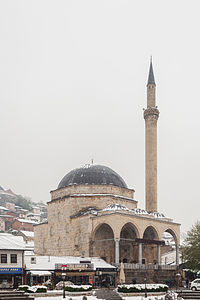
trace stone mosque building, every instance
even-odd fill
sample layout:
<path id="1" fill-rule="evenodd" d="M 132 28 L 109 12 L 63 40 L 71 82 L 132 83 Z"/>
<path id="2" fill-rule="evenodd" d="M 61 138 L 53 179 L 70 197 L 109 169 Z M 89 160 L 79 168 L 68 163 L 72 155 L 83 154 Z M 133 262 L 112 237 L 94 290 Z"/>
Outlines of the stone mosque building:
<path id="1" fill-rule="evenodd" d="M 151 61 L 149 72 L 147 87 L 147 107 L 144 111 L 145 129 L 145 189 L 146 205 L 145 210 L 138 208 L 138 204 L 134 197 L 134 189 L 128 188 L 125 182 L 120 175 L 108 167 L 100 165 L 89 165 L 71 171 L 61 180 L 56 190 L 51 191 L 51 200 L 48 204 L 48 222 L 41 224 L 35 226 L 35 253 L 39 255 L 70 256 L 100 257 L 110 263 L 118 264 L 121 262 L 132 264 L 153 264 L 160 265 L 161 261 L 161 254 L 164 250 L 163 233 L 168 232 L 173 236 L 176 244 L 176 263 L 178 266 L 178 248 L 180 240 L 180 224 L 176 223 L 162 214 L 158 212 L 157 205 L 157 123 L 159 116 L 159 111 L 156 105 L 156 86 L 154 78 L 153 67 Z"/>

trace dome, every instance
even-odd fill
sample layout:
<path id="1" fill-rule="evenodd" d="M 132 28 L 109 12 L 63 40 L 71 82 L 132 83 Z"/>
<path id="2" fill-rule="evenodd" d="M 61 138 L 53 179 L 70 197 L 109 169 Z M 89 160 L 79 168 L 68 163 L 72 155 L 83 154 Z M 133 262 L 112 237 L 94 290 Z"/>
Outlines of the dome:
<path id="1" fill-rule="evenodd" d="M 71 171 L 67 174 L 64 177 L 60 182 L 58 186 L 58 190 L 60 188 L 66 187 L 70 185 L 80 185 L 84 184 L 95 185 L 112 185 L 117 186 L 123 188 L 127 188 L 127 186 L 122 177 L 110 168 L 105 166 L 99 165 L 87 165 L 84 167 L 75 169 Z"/>

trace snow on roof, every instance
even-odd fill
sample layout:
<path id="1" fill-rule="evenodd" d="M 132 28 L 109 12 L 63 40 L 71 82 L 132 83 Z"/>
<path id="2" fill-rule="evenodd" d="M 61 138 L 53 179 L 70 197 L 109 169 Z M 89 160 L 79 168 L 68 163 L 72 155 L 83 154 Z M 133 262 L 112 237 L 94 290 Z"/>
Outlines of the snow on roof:
<path id="1" fill-rule="evenodd" d="M 31 220 L 17 218 L 18 221 L 22 223 L 28 223 L 37 224 L 39 223 Z"/>
<path id="2" fill-rule="evenodd" d="M 3 210 L 8 211 L 8 209 L 2 206 L 0 206 L 0 210 Z"/>
<path id="3" fill-rule="evenodd" d="M 47 271 L 31 271 L 31 274 L 34 276 L 50 276 L 53 274 L 51 272 Z"/>
<path id="4" fill-rule="evenodd" d="M 0 217 L 8 218 L 11 217 L 9 218 L 14 218 L 14 216 L 10 215 L 2 214 L 4 215 L 0 215 Z"/>
<path id="5" fill-rule="evenodd" d="M 41 214 L 31 213 L 33 212 L 29 213 L 28 212 L 27 217 L 30 216 L 41 216 Z"/>
<path id="6" fill-rule="evenodd" d="M 25 241 L 24 243 L 23 237 L 19 236 L 15 236 L 11 234 L 0 233 L 0 249 L 11 250 L 25 250 L 26 246 Z"/>
<path id="7" fill-rule="evenodd" d="M 34 237 L 34 232 L 30 231 L 26 231 L 22 230 L 20 232 L 24 235 L 28 237 Z"/>
<path id="8" fill-rule="evenodd" d="M 55 264 L 78 264 L 82 262 L 80 261 L 91 261 L 92 264 L 94 264 L 94 269 L 101 268 L 108 268 L 112 269 L 116 267 L 109 264 L 102 259 L 97 257 L 87 258 L 89 257 L 84 257 L 64 256 L 39 256 L 31 255 L 31 253 L 29 254 L 26 250 L 25 255 L 25 259 L 26 269 L 29 270 L 54 270 L 55 268 Z M 33 258 L 33 257 L 37 258 L 35 263 L 31 263 L 31 258 Z"/>
<path id="9" fill-rule="evenodd" d="M 11 197 L 15 197 L 17 196 L 9 192 L 0 190 L 0 194 L 2 195 L 6 195 Z"/>
<path id="10" fill-rule="evenodd" d="M 115 211 L 116 210 L 120 210 L 131 211 L 131 210 L 127 208 L 127 207 L 120 204 L 112 204 L 108 205 L 105 209 L 104 207 L 103 211 L 107 211 L 114 210 Z"/>
<path id="11" fill-rule="evenodd" d="M 123 205 L 119 204 L 111 204 L 102 210 L 102 212 L 109 211 L 125 211 L 134 214 L 139 215 L 143 215 L 150 216 L 156 218 L 165 218 L 164 214 L 157 212 L 148 213 L 148 212 L 143 209 L 138 208 L 130 209 Z"/>
<path id="12" fill-rule="evenodd" d="M 98 213 L 98 209 L 94 207 L 89 207 L 80 211 L 76 214 L 72 216 L 71 217 L 73 218 L 83 216 L 90 214 L 97 215 Z"/>

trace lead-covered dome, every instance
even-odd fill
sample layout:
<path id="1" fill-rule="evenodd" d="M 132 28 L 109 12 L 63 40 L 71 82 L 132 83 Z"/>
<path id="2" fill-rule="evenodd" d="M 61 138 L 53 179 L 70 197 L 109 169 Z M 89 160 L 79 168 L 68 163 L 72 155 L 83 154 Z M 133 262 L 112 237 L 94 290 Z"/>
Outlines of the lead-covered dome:
<path id="1" fill-rule="evenodd" d="M 117 186 L 123 188 L 127 188 L 127 186 L 125 182 L 120 175 L 119 175 L 114 171 L 110 168 L 105 166 L 99 165 L 87 165 L 83 167 L 75 169 L 71 171 L 67 174 L 64 177 L 60 182 L 58 186 L 58 190 L 60 188 L 66 187 L 70 185 L 80 185 L 84 184 L 93 185 L 112 185 Z"/>

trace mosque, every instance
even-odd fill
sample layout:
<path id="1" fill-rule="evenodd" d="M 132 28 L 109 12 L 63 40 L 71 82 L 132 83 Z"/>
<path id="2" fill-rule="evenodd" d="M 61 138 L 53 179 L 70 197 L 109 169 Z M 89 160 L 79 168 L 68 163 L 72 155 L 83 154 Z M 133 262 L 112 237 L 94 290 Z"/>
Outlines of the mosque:
<path id="1" fill-rule="evenodd" d="M 169 218 L 158 212 L 157 205 L 157 123 L 159 116 L 159 111 L 156 105 L 156 87 L 153 70 L 152 62 L 151 60 L 147 85 L 147 106 L 144 111 L 145 129 L 145 210 L 138 208 L 138 204 L 134 197 L 134 189 L 130 189 L 126 184 L 122 177 L 109 167 L 98 165 L 87 165 L 73 170 L 63 177 L 56 190 L 51 191 L 51 200 L 48 204 L 48 221 L 35 226 L 35 253 L 39 255 L 97 257 L 101 257 L 109 263 L 117 265 L 122 262 L 128 265 L 147 266 L 152 265 L 161 266 L 161 254 L 164 250 L 165 244 L 163 240 L 163 235 L 166 231 L 173 236 L 176 246 L 176 265 L 178 265 L 178 251 L 180 240 L 180 225 Z"/>

